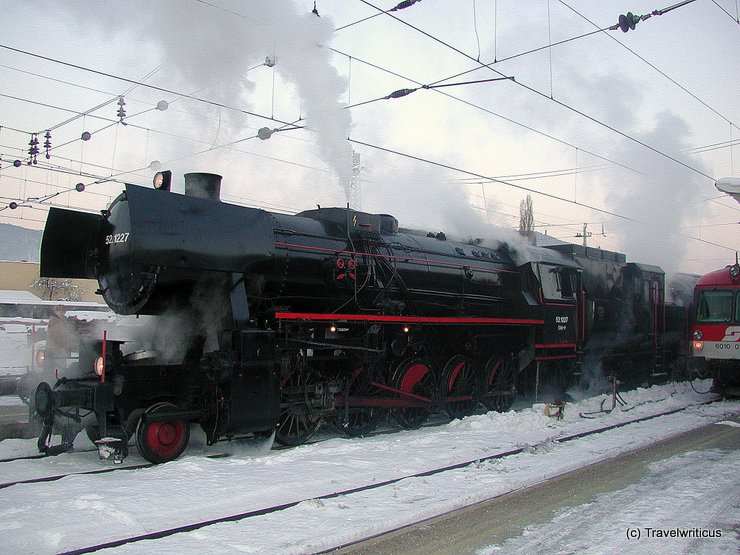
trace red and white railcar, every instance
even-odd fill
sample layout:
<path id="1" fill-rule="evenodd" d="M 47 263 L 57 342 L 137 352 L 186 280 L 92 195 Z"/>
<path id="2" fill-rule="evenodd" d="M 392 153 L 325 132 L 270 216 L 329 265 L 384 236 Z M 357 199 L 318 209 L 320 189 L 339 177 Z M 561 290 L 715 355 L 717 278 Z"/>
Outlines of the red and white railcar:
<path id="1" fill-rule="evenodd" d="M 740 266 L 736 258 L 735 264 L 705 275 L 698 280 L 694 289 L 694 307 L 691 350 L 694 369 L 707 372 L 713 377 L 713 391 L 734 396 L 740 395 Z"/>

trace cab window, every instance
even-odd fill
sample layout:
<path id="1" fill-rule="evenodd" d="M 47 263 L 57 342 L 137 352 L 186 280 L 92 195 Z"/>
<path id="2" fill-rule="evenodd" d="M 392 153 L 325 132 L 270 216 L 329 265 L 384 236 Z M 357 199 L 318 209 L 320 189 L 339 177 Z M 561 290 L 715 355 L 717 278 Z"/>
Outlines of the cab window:
<path id="1" fill-rule="evenodd" d="M 540 264 L 539 268 L 540 272 L 540 278 L 543 296 L 547 299 L 572 299 L 574 294 L 573 274 L 564 268 Z"/>

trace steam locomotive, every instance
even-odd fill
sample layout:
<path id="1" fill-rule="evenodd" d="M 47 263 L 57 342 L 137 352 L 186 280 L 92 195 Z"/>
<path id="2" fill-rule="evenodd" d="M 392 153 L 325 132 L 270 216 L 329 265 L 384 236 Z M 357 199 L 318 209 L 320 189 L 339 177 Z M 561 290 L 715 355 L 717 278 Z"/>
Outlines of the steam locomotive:
<path id="1" fill-rule="evenodd" d="M 482 406 L 489 410 L 507 411 L 517 391 L 582 379 L 589 359 L 597 360 L 606 373 L 643 382 L 667 377 L 685 345 L 673 331 L 687 329 L 686 309 L 665 304 L 665 275 L 659 268 L 628 262 L 623 254 L 567 244 L 544 248 L 492 240 L 451 241 L 442 232 L 425 234 L 401 229 L 393 215 L 367 213 L 347 208 L 316 208 L 292 216 L 220 202 L 221 177 L 213 174 L 185 174 L 185 195 L 170 192 L 171 172 L 157 174 L 154 189 L 130 185 L 99 215 L 51 207 L 42 240 L 41 276 L 97 279 L 103 300 L 118 314 L 154 315 L 158 323 L 138 350 L 122 339 L 109 336 L 85 338 L 76 374 L 41 383 L 35 391 L 35 407 L 43 423 L 38 449 L 48 452 L 68 445 L 50 447 L 51 434 L 62 430 L 68 438 L 84 428 L 105 455 L 121 460 L 133 435 L 141 456 L 154 463 L 174 460 L 185 450 L 193 422 L 203 427 L 208 444 L 241 435 L 270 436 L 289 446 L 308 440 L 324 422 L 331 422 L 350 437 L 367 434 L 388 414 L 406 429 L 421 426 L 432 412 L 445 411 L 452 419 L 468 415 Z"/>
<path id="2" fill-rule="evenodd" d="M 691 331 L 692 343 L 691 355 L 688 361 L 690 371 L 699 374 L 709 374 L 713 380 L 712 388 L 715 392 L 735 397 L 740 396 L 740 265 L 736 257 L 735 263 L 702 276 L 695 285 L 693 306 L 694 312 Z"/>

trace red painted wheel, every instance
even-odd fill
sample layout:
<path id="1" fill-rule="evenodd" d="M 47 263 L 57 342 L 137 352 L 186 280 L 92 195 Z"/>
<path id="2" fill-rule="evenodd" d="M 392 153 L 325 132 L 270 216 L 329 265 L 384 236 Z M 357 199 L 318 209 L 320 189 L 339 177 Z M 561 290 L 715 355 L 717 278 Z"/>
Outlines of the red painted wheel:
<path id="1" fill-rule="evenodd" d="M 189 424 L 184 421 L 175 419 L 159 421 L 147 421 L 145 418 L 139 421 L 136 434 L 136 439 L 138 450 L 145 459 L 153 463 L 163 463 L 177 459 L 183 452 L 188 444 L 190 432 Z M 153 404 L 144 413 L 145 415 L 176 410 L 176 406 L 170 403 L 162 403 Z"/>
<path id="2" fill-rule="evenodd" d="M 477 386 L 476 374 L 470 360 L 462 355 L 455 355 L 449 359 L 444 368 L 443 375 L 447 400 L 445 404 L 445 409 L 451 419 L 460 418 L 472 414 L 477 404 L 475 397 Z"/>
<path id="3" fill-rule="evenodd" d="M 401 400 L 406 399 L 417 406 L 394 409 L 393 416 L 402 427 L 411 429 L 420 427 L 429 417 L 431 405 L 431 399 L 435 386 L 433 373 L 429 365 L 421 359 L 410 359 L 401 363 L 396 370 L 393 382 L 396 388 L 412 395 L 406 396 L 401 396 Z"/>
<path id="4" fill-rule="evenodd" d="M 511 361 L 506 357 L 494 355 L 486 362 L 483 373 L 484 383 L 483 403 L 487 409 L 499 412 L 505 412 L 512 406 L 515 393 L 514 373 Z"/>

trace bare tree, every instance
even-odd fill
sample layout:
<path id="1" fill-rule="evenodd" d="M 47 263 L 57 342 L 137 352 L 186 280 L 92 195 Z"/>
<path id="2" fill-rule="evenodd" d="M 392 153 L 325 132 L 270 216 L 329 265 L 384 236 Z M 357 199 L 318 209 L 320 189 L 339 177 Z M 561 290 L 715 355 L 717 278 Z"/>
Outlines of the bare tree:
<path id="1" fill-rule="evenodd" d="M 533 235 L 534 220 L 533 213 L 533 203 L 530 195 L 528 194 L 525 199 L 520 202 L 520 213 L 519 232 L 522 236 L 527 237 L 530 242 L 531 242 Z"/>
<path id="2" fill-rule="evenodd" d="M 80 301 L 84 292 L 79 286 L 73 283 L 70 279 L 52 278 L 40 278 L 31 283 L 31 288 L 40 292 L 40 298 L 47 300 L 74 301 Z"/>

